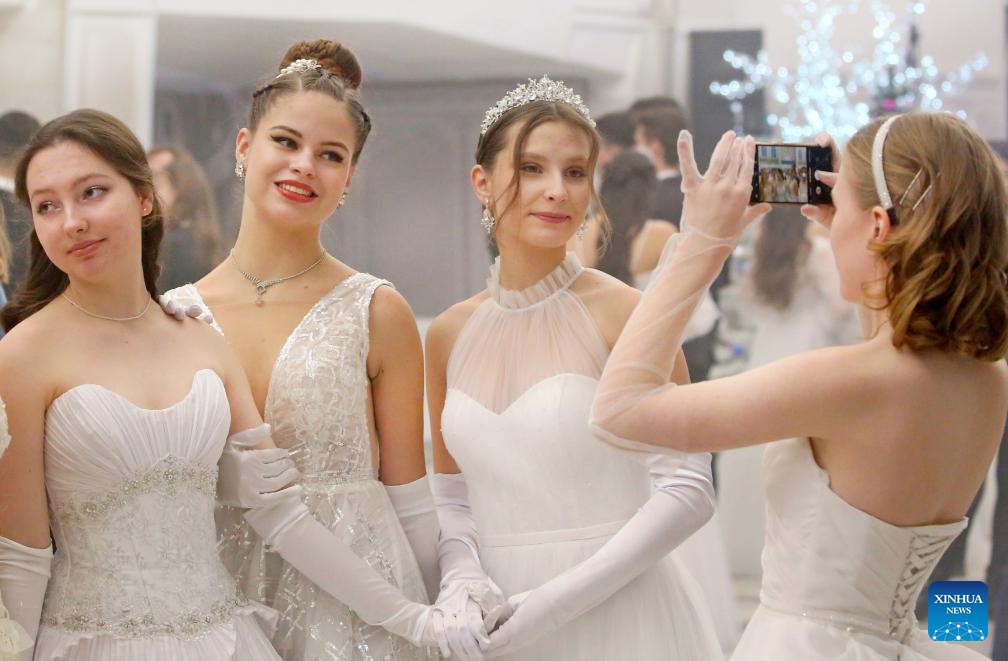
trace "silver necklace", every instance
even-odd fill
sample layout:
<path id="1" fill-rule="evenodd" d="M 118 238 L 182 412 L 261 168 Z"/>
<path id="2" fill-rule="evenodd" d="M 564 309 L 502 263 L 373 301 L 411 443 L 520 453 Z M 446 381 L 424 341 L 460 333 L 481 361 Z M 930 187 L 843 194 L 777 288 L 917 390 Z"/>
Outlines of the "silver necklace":
<path id="1" fill-rule="evenodd" d="M 64 290 L 62 295 L 72 306 L 89 316 L 105 320 L 118 322 L 129 321 L 138 319 L 146 314 L 150 306 L 153 299 L 148 297 L 147 302 L 142 311 L 138 315 L 123 317 L 115 317 L 102 315 L 88 310 L 69 297 Z"/>
<path id="2" fill-rule="evenodd" d="M 261 279 L 243 270 L 237 260 L 232 249 L 229 255 L 231 260 L 238 272 L 255 286 L 257 291 L 257 297 L 255 303 L 258 306 L 264 305 L 263 296 L 269 288 L 275 285 L 298 277 L 305 274 L 317 266 L 323 261 L 327 254 L 324 249 L 318 259 L 302 270 L 294 274 L 282 277 L 270 279 Z"/>

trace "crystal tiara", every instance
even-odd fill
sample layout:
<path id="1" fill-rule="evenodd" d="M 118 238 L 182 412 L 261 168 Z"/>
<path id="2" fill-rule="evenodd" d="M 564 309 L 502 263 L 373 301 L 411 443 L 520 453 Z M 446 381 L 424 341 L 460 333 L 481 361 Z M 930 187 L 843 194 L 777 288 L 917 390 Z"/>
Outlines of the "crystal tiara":
<path id="1" fill-rule="evenodd" d="M 313 59 L 300 58 L 295 60 L 280 70 L 276 77 L 277 78 L 284 76 L 291 73 L 300 73 L 314 69 L 325 70 L 317 60 Z"/>
<path id="2" fill-rule="evenodd" d="M 561 81 L 554 81 L 545 75 L 538 80 L 529 78 L 527 83 L 519 85 L 507 94 L 493 106 L 488 109 L 482 122 L 480 134 L 485 134 L 504 114 L 510 110 L 535 101 L 540 101 L 560 102 L 569 105 L 581 115 L 594 127 L 596 123 L 591 119 L 589 111 L 583 102 L 580 95 Z"/>

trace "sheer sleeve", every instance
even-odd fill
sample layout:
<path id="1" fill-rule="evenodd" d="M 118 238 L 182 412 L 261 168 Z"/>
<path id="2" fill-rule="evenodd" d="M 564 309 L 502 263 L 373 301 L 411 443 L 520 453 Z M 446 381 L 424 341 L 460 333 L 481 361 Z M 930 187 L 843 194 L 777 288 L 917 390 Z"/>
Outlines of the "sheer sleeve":
<path id="1" fill-rule="evenodd" d="M 638 409 L 647 401 L 676 386 L 670 377 L 690 319 L 736 243 L 736 238 L 716 238 L 688 226 L 682 233 L 671 237 L 666 244 L 659 266 L 640 302 L 628 321 L 605 367 L 593 406 L 591 424 L 594 435 L 599 439 L 622 448 L 642 452 L 676 452 L 636 440 L 649 435 L 649 418 L 638 415 Z"/>
<path id="2" fill-rule="evenodd" d="M 669 380 L 691 316 L 733 249 L 745 225 L 753 215 L 746 212 L 750 189 L 754 147 L 751 138 L 743 141 L 728 131 L 715 149 L 706 176 L 700 177 L 692 152 L 692 140 L 686 132 L 680 136 L 679 147 L 685 198 L 682 233 L 668 240 L 655 274 L 620 336 L 605 366 L 592 408 L 591 425 L 596 438 L 625 449 L 640 452 L 664 452 L 684 458 L 683 452 L 660 447 L 690 448 L 688 411 L 668 410 L 662 404 L 662 394 L 676 385 Z"/>

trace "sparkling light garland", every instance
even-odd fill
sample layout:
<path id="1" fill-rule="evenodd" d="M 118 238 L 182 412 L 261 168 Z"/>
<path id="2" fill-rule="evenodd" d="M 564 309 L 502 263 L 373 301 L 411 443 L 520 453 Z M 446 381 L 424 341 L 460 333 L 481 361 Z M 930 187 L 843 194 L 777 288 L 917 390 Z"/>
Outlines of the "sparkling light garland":
<path id="1" fill-rule="evenodd" d="M 990 63 L 983 52 L 949 73 L 940 72 L 932 56 L 917 57 L 916 17 L 925 12 L 924 0 L 913 0 L 908 7 L 909 20 L 903 28 L 897 28 L 894 13 L 883 0 L 872 0 L 874 49 L 869 55 L 862 55 L 854 49 L 839 49 L 832 44 L 836 19 L 845 14 L 856 14 L 862 1 L 803 0 L 800 4 L 785 5 L 782 10 L 797 21 L 802 31 L 797 40 L 799 63 L 794 69 L 772 66 L 765 51 L 760 51 L 755 58 L 729 50 L 724 52 L 724 60 L 745 76 L 744 80 L 710 83 L 710 92 L 733 102 L 733 111 L 740 112 L 740 101 L 761 88 L 766 90 L 768 105 L 781 109 L 767 116 L 768 125 L 786 141 L 801 141 L 824 131 L 843 142 L 875 114 L 912 110 L 949 110 L 946 100 L 962 91 L 972 80 L 974 74 Z"/>

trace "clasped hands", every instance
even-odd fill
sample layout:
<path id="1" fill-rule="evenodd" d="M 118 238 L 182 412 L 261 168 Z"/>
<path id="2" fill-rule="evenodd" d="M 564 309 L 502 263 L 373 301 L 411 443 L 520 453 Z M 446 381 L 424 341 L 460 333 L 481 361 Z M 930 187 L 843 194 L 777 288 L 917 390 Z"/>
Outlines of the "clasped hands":
<path id="1" fill-rule="evenodd" d="M 467 584 L 460 581 L 443 588 L 435 606 L 444 609 L 446 614 L 443 632 L 444 643 L 438 642 L 443 654 L 446 645 L 456 658 L 465 661 L 477 661 L 483 658 L 493 658 L 513 653 L 563 625 L 568 618 L 558 617 L 557 606 L 547 586 L 513 595 L 505 599 L 503 594 L 492 581 L 488 584 L 475 582 Z"/>

